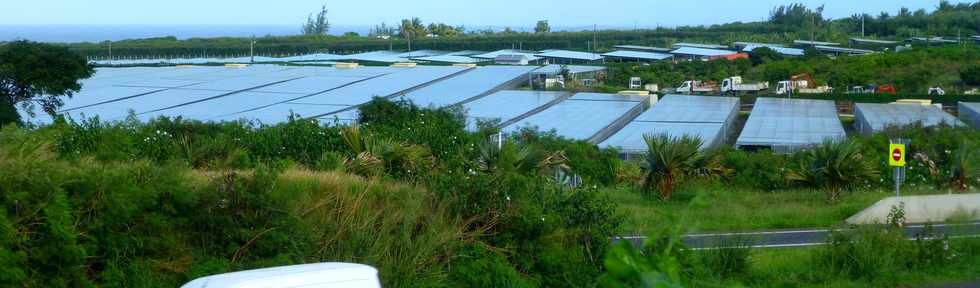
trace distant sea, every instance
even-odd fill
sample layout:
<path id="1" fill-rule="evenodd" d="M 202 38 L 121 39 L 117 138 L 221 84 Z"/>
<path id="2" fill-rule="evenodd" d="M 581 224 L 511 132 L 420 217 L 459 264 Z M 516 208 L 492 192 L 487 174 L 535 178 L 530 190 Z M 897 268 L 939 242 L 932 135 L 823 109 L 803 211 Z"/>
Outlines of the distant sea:
<path id="1" fill-rule="evenodd" d="M 246 37 L 253 36 L 260 37 L 268 35 L 277 36 L 296 35 L 300 33 L 300 25 L 291 26 L 261 25 L 0 25 L 0 41 L 8 41 L 25 39 L 33 41 L 66 43 L 85 42 L 117 41 L 122 40 L 173 36 L 179 39 L 225 37 Z M 330 34 L 339 35 L 348 32 L 354 32 L 364 35 L 370 32 L 373 26 L 336 25 L 331 28 Z M 571 26 L 567 27 L 553 27 L 554 31 L 569 31 L 592 30 L 591 26 Z M 488 27 L 466 27 L 472 29 L 485 29 L 489 28 L 498 31 L 503 30 L 505 26 L 492 26 Z M 623 27 L 602 26 L 598 29 L 630 29 L 635 27 Z M 532 27 L 515 27 L 514 31 L 532 31 Z"/>
<path id="2" fill-rule="evenodd" d="M 0 41 L 7 41 L 24 39 L 41 42 L 57 42 L 64 43 L 113 41 L 172 36 L 182 39 L 195 38 L 230 37 L 248 37 L 253 35 L 260 37 L 268 35 L 277 36 L 296 35 L 300 33 L 300 25 L 290 26 L 259 25 L 128 25 L 0 25 Z M 331 34 L 341 34 L 352 31 L 363 35 L 369 32 L 372 27 L 366 26 L 336 26 L 331 29 Z"/>

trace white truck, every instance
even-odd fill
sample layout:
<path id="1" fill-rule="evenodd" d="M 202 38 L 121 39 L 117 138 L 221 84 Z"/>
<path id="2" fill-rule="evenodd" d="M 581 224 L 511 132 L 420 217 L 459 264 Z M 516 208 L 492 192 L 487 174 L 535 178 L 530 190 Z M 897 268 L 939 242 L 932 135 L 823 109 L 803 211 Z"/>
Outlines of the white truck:
<path id="1" fill-rule="evenodd" d="M 743 83 L 743 80 L 741 76 L 736 76 L 723 79 L 721 87 L 721 93 L 728 93 L 749 92 L 754 93 L 767 90 L 769 89 L 769 82 L 755 83 Z"/>
<path id="2" fill-rule="evenodd" d="M 798 80 L 794 81 L 782 81 L 778 82 L 776 88 L 775 93 L 779 95 L 783 95 L 789 93 L 814 94 L 830 93 L 833 91 L 833 87 L 827 86 L 811 87 L 809 82 L 806 80 Z"/>
<path id="3" fill-rule="evenodd" d="M 676 88 L 675 91 L 676 93 L 685 94 L 710 93 L 718 91 L 717 87 L 714 83 L 710 82 L 701 81 L 695 80 L 690 80 L 688 81 L 684 81 L 681 86 Z"/>

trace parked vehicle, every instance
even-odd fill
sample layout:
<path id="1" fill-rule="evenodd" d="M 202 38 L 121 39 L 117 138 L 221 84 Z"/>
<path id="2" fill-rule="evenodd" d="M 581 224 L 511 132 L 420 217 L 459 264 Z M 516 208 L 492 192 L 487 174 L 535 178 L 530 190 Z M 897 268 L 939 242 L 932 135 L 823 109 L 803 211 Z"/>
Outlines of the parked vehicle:
<path id="1" fill-rule="evenodd" d="M 721 91 L 723 93 L 728 93 L 749 92 L 753 93 L 768 90 L 769 86 L 769 82 L 755 83 L 743 83 L 743 80 L 741 76 L 734 76 L 722 80 Z"/>
<path id="2" fill-rule="evenodd" d="M 896 94 L 897 90 L 894 85 L 887 84 L 885 85 L 878 85 L 858 86 L 854 86 L 848 90 L 847 94 Z"/>
<path id="3" fill-rule="evenodd" d="M 687 81 L 684 81 L 681 86 L 676 88 L 675 91 L 676 93 L 685 94 L 710 93 L 717 92 L 718 88 L 714 82 L 708 81 L 691 80 Z"/>
<path id="4" fill-rule="evenodd" d="M 381 288 L 377 270 L 370 266 L 360 264 L 338 263 L 318 263 L 316 264 L 309 264 L 277 267 L 228 273 L 198 278 L 180 287 L 185 288 L 243 288 L 247 287 L 316 288 Z"/>
<path id="5" fill-rule="evenodd" d="M 833 92 L 833 88 L 826 85 L 818 87 L 812 77 L 808 74 L 793 75 L 790 80 L 777 82 L 776 94 L 780 95 L 796 93 L 809 94 L 814 94 L 829 93 Z"/>
<path id="6" fill-rule="evenodd" d="M 936 86 L 938 87 L 933 87 L 929 88 L 928 93 L 928 95 L 944 95 L 946 94 L 944 90 L 940 87 Z"/>

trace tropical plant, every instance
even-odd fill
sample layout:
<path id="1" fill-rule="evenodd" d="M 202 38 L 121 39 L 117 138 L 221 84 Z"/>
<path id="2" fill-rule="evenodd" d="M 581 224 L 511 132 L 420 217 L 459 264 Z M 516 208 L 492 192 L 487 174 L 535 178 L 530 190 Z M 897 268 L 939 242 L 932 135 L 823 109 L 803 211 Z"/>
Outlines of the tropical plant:
<path id="1" fill-rule="evenodd" d="M 645 135 L 644 139 L 647 145 L 648 151 L 646 156 L 647 174 L 645 181 L 646 190 L 650 191 L 654 186 L 659 191 L 661 200 L 669 201 L 676 186 L 692 173 L 703 156 L 699 150 L 702 144 L 701 138 L 686 135 L 676 137 L 665 134 Z"/>
<path id="2" fill-rule="evenodd" d="M 951 167 L 950 174 L 954 187 L 962 192 L 967 191 L 969 184 L 971 178 L 976 177 L 980 174 L 980 146 L 976 143 L 967 140 L 963 140 L 956 150 L 954 150 L 950 160 Z"/>
<path id="3" fill-rule="evenodd" d="M 829 201 L 837 201 L 842 190 L 847 189 L 853 185 L 861 182 L 873 179 L 878 176 L 879 171 L 868 161 L 862 153 L 862 147 L 858 142 L 851 140 L 826 140 L 820 145 L 804 151 L 798 165 L 787 174 L 787 180 L 809 184 L 823 188 Z"/>

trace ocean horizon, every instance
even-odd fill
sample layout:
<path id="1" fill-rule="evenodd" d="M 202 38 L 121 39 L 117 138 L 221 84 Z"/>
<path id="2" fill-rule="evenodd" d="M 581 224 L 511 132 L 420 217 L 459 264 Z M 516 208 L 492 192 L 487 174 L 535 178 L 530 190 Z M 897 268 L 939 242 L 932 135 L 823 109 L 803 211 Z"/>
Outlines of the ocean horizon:
<path id="1" fill-rule="evenodd" d="M 141 39 L 173 36 L 179 39 L 227 37 L 243 37 L 284 36 L 301 34 L 300 25 L 145 25 L 75 25 L 60 24 L 56 25 L 0 25 L 0 41 L 30 40 L 39 42 L 64 43 L 115 41 L 131 39 Z M 349 32 L 355 32 L 361 35 L 366 35 L 372 30 L 373 26 L 365 25 L 336 25 L 331 28 L 330 34 L 339 35 Z M 553 31 L 574 31 L 591 30 L 592 26 L 577 26 L 573 27 L 553 27 Z M 474 30 L 489 29 L 500 31 L 508 26 L 475 26 L 466 28 Z M 523 32 L 532 31 L 534 27 L 526 26 L 509 26 L 515 31 Z M 599 29 L 631 29 L 635 27 L 600 26 Z"/>

